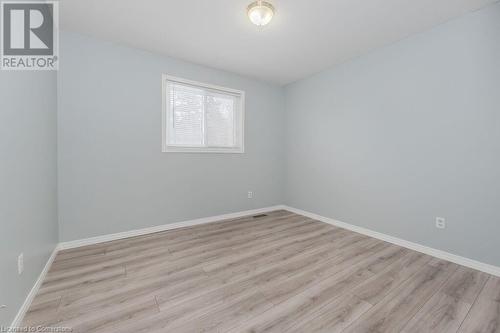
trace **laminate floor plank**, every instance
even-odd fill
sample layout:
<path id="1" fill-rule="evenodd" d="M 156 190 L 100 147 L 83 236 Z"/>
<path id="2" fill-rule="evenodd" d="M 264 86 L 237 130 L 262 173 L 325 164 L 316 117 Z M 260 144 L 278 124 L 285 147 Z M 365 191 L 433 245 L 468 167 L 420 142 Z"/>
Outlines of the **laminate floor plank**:
<path id="1" fill-rule="evenodd" d="M 372 305 L 350 294 L 346 294 L 338 298 L 320 309 L 311 317 L 299 322 L 289 330 L 287 332 L 293 333 L 310 332 L 336 333 L 342 331 L 372 307 Z"/>
<path id="2" fill-rule="evenodd" d="M 59 252 L 63 257 L 71 252 L 77 254 L 97 250 L 111 250 L 132 247 L 136 244 L 139 244 L 160 238 L 166 241 L 171 240 L 179 239 L 184 236 L 194 237 L 225 229 L 240 229 L 246 226 L 254 227 L 270 222 L 278 223 L 284 220 L 286 221 L 288 217 L 293 217 L 303 219 L 309 219 L 283 210 L 268 212 L 266 217 L 256 219 L 251 216 L 243 217 L 235 219 L 229 219 L 216 222 L 164 231 L 112 241 L 63 250 Z"/>
<path id="3" fill-rule="evenodd" d="M 417 273 L 396 288 L 346 329 L 345 332 L 355 333 L 370 332 L 378 332 L 382 333 L 400 332 L 407 323 L 441 286 L 457 268 L 457 264 L 447 263 L 442 266 L 434 266 L 427 264 Z"/>
<path id="4" fill-rule="evenodd" d="M 130 267 L 134 262 L 140 265 L 145 263 L 149 260 L 157 260 L 164 261 L 168 255 L 173 260 L 182 256 L 177 253 L 171 254 L 170 243 L 163 242 L 162 244 L 137 251 L 134 251 L 127 255 L 120 255 L 114 254 L 96 258 L 90 258 L 86 257 L 84 263 L 73 261 L 69 269 L 56 265 L 52 267 L 47 276 L 47 281 L 60 279 L 98 271 L 115 266 L 126 264 Z M 245 244 L 246 247 L 252 247 L 257 240 L 266 237 L 268 244 L 272 243 L 273 237 L 278 238 L 286 238 L 290 233 L 285 229 L 278 234 L 274 234 L 266 229 L 266 236 L 256 236 L 251 233 L 243 233 L 249 235 L 253 235 L 253 238 L 240 239 L 236 244 Z M 303 225 L 300 223 L 289 223 L 284 227 L 294 229 L 291 233 L 292 235 L 298 232 L 306 232 L 310 230 L 319 230 L 322 226 L 317 225 L 317 223 L 313 224 Z M 205 249 L 198 251 L 198 247 L 193 245 L 191 248 L 192 253 L 190 259 L 195 254 L 202 252 L 206 254 L 209 250 Z M 222 251 L 215 239 L 212 243 L 208 242 L 208 246 L 218 251 Z M 239 237 L 241 234 L 239 231 L 234 234 Z M 228 239 L 232 241 L 236 237 L 231 238 L 229 234 Z M 71 263 L 66 263 L 67 267 Z M 301 230 L 295 230 L 296 227 Z M 236 245 L 232 242 L 231 245 Z M 267 227 L 272 228 L 273 226 Z"/>
<path id="5" fill-rule="evenodd" d="M 298 216 L 293 216 L 288 219 L 274 220 L 257 220 L 252 224 L 238 225 L 232 226 L 228 225 L 222 230 L 206 232 L 194 232 L 190 233 L 186 230 L 184 235 L 175 235 L 176 231 L 172 231 L 173 234 L 166 232 L 162 232 L 154 234 L 156 236 L 145 235 L 147 236 L 134 237 L 133 240 L 118 240 L 119 244 L 115 245 L 111 243 L 104 247 L 99 244 L 95 245 L 97 248 L 89 248 L 82 251 L 86 254 L 72 259 L 70 264 L 83 263 L 88 262 L 95 257 L 97 260 L 102 259 L 102 251 L 109 256 L 114 257 L 157 247 L 167 243 L 172 247 L 177 244 L 189 244 L 190 241 L 197 242 L 210 241 L 213 239 L 221 238 L 236 233 L 242 234 L 248 231 L 253 235 L 259 230 L 271 230 L 282 225 L 292 227 L 301 224 L 313 224 L 311 220 L 307 218 Z M 57 268 L 59 265 L 64 266 L 63 261 L 56 258 L 53 268 Z M 79 252 L 72 252 L 73 257 Z M 289 223 L 293 221 L 298 223 Z"/>
<path id="6" fill-rule="evenodd" d="M 279 281 L 271 285 L 260 288 L 267 299 L 276 305 L 297 294 L 315 285 L 322 280 L 340 273 L 354 269 L 375 262 L 379 251 L 387 248 L 386 244 L 378 244 L 372 248 L 373 252 L 368 254 L 369 250 L 363 249 L 366 256 L 357 255 L 340 263 L 326 263 L 321 267 L 303 272 L 298 272 L 284 281 Z M 346 279 L 350 279 L 354 277 L 358 278 L 362 274 L 362 280 L 369 278 L 374 274 L 361 267 L 355 274 Z"/>
<path id="7" fill-rule="evenodd" d="M 349 332 L 354 333 L 373 332 L 500 333 L 500 278 L 480 272 L 279 209 L 258 217 L 250 216 L 187 227 L 60 251 L 57 256 L 24 318 L 23 325 L 70 329 L 80 333 L 234 332 Z"/>
<path id="8" fill-rule="evenodd" d="M 135 297 L 143 297 L 142 291 L 151 293 L 153 289 L 158 293 L 163 291 L 165 293 L 167 288 L 170 293 L 170 297 L 174 297 L 174 295 L 179 295 L 179 290 L 174 288 L 175 286 L 174 281 L 170 279 L 171 280 L 158 279 L 158 276 L 169 276 L 169 274 L 165 275 L 165 271 L 157 270 L 150 280 L 146 279 L 136 279 L 137 282 L 133 285 L 140 285 L 140 288 L 129 288 L 119 285 L 114 288 L 120 295 L 125 288 L 127 297 L 132 295 Z M 115 297 L 116 292 L 106 291 L 97 294 L 106 298 L 100 297 L 98 302 L 103 303 L 121 302 L 120 297 Z M 76 298 L 76 300 L 74 295 L 71 302 L 67 297 L 63 303 L 65 307 L 69 306 L 72 303 L 81 305 L 85 297 Z M 209 290 L 206 280 L 204 283 L 198 283 L 201 281 L 193 281 L 202 286 L 201 290 Z M 189 276 L 182 276 L 180 280 L 183 284 L 187 284 L 189 281 Z M 192 294 L 197 288 L 197 286 L 190 286 L 188 291 Z M 94 299 L 94 293 L 89 293 L 90 299 Z M 299 247 L 297 250 L 296 255 L 301 255 Z M 168 287 L 159 287 L 162 285 L 168 283 Z M 165 270 L 172 269 L 171 265 L 169 265 Z M 269 257 L 262 257 L 265 259 Z M 175 292 L 178 294 L 171 294 Z M 192 269 L 193 265 L 189 268 Z M 153 286 L 150 288 L 147 286 Z M 95 299 L 93 303 L 96 303 Z"/>
<path id="9" fill-rule="evenodd" d="M 403 332 L 407 333 L 416 332 L 428 332 L 430 331 L 448 333 L 446 332 L 456 332 L 468 313 L 474 301 L 485 284 L 488 278 L 488 274 L 462 267 L 459 267 L 445 284 L 440 291 L 435 294 L 431 298 L 410 321 L 405 327 Z"/>
<path id="10" fill-rule="evenodd" d="M 500 278 L 498 277 L 490 276 L 484 287 L 473 304 L 471 309 L 459 330 L 460 333 L 500 333 Z"/>
<path id="11" fill-rule="evenodd" d="M 411 276 L 417 272 L 427 263 L 431 260 L 431 257 L 417 252 L 410 252 L 410 253 L 392 264 L 387 265 L 386 269 L 379 273 L 372 278 L 367 280 L 352 290 L 353 294 L 362 300 L 374 305 L 381 301 L 384 297 Z"/>

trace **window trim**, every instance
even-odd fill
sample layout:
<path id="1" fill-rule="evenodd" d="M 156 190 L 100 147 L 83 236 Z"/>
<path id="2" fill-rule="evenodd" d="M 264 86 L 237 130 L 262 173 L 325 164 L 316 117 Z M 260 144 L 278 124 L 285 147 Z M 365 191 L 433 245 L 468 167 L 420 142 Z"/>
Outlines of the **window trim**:
<path id="1" fill-rule="evenodd" d="M 238 154 L 244 152 L 245 124 L 245 91 L 234 89 L 185 79 L 165 74 L 162 74 L 162 152 L 170 153 L 174 152 L 179 153 L 234 153 Z M 167 139 L 168 135 L 167 120 L 169 113 L 167 99 L 167 81 L 171 81 L 184 84 L 228 94 L 236 95 L 240 97 L 240 117 L 241 143 L 239 147 L 231 147 L 227 148 L 221 147 L 205 147 L 183 146 L 167 145 Z"/>

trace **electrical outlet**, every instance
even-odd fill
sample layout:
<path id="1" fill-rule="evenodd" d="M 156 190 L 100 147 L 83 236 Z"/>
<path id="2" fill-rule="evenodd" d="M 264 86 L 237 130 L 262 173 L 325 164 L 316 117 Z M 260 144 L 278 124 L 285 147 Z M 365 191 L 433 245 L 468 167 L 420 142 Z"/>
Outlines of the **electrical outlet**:
<path id="1" fill-rule="evenodd" d="M 21 275 L 23 273 L 24 269 L 24 257 L 22 252 L 18 257 L 18 274 Z"/>
<path id="2" fill-rule="evenodd" d="M 446 222 L 445 218 L 440 217 L 436 217 L 436 222 L 435 220 L 436 226 L 436 228 L 441 229 L 445 229 L 446 227 Z"/>
<path id="3" fill-rule="evenodd" d="M 247 195 L 248 199 L 252 199 L 253 197 L 253 191 L 248 191 Z"/>

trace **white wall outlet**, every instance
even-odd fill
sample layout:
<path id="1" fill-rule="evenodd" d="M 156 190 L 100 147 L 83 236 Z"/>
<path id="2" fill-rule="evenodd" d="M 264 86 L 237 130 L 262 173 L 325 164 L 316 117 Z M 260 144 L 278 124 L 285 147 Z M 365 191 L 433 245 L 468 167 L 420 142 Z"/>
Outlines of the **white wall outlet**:
<path id="1" fill-rule="evenodd" d="M 21 275 L 23 273 L 24 269 L 24 257 L 22 252 L 18 257 L 17 264 L 18 262 L 18 274 Z"/>
<path id="2" fill-rule="evenodd" d="M 248 191 L 247 195 L 248 199 L 252 199 L 253 197 L 253 191 Z"/>
<path id="3" fill-rule="evenodd" d="M 436 226 L 436 228 L 441 229 L 445 229 L 446 227 L 446 222 L 445 218 L 441 217 L 436 217 L 436 222 L 435 220 Z"/>

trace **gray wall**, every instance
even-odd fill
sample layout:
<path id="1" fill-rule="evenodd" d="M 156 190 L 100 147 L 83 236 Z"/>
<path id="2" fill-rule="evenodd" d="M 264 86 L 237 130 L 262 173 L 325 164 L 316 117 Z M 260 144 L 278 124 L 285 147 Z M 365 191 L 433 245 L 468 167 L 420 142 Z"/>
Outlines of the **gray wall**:
<path id="1" fill-rule="evenodd" d="M 59 74 L 59 163 L 59 205 L 60 241 L 66 241 L 214 215 L 280 204 L 284 201 L 284 177 L 283 173 L 284 153 L 284 92 L 280 87 L 219 71 L 66 32 L 61 35 L 61 64 Z M 213 154 L 161 153 L 161 77 L 162 73 L 246 91 L 245 154 Z M 254 200 L 247 199 L 247 190 L 254 190 Z"/>
<path id="2" fill-rule="evenodd" d="M 0 310 L 0 326 L 9 326 L 46 263 L 57 242 L 56 155 L 56 115 L 57 111 L 56 98 L 56 76 L 55 72 L 13 71 L 0 71 L 0 304 L 4 304 L 8 307 Z M 25 272 L 19 276 L 17 272 L 17 257 L 22 251 L 24 255 Z"/>
<path id="3" fill-rule="evenodd" d="M 500 266 L 500 3 L 447 23 L 430 31 L 417 35 L 286 87 L 287 133 L 287 203 L 291 206 L 492 264 Z M 436 216 L 447 217 L 447 230 L 436 229 L 433 222 Z"/>

